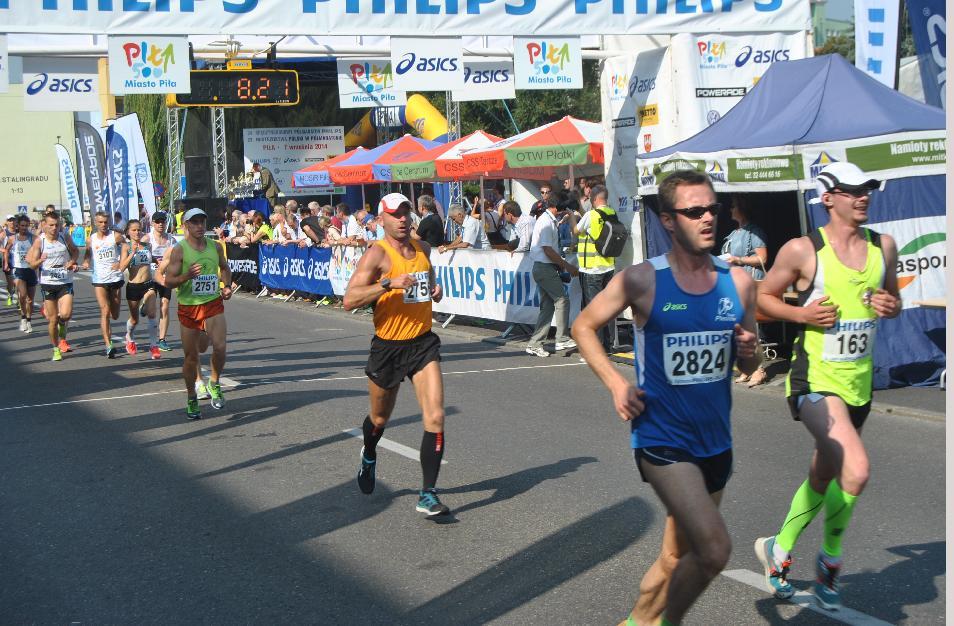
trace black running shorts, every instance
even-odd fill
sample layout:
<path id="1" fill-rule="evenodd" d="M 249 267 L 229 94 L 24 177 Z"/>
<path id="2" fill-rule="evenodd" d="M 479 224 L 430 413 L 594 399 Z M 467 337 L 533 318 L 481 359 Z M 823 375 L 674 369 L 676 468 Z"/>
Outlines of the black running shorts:
<path id="1" fill-rule="evenodd" d="M 28 288 L 36 286 L 38 279 L 35 270 L 28 268 L 14 268 L 14 278 L 19 281 L 25 282 Z"/>
<path id="2" fill-rule="evenodd" d="M 157 295 L 161 298 L 164 298 L 171 301 L 172 293 L 172 289 L 158 284 L 159 283 L 151 282 L 151 288 L 156 291 Z"/>
<path id="3" fill-rule="evenodd" d="M 683 462 L 693 463 L 698 466 L 702 473 L 708 493 L 712 494 L 724 489 L 732 473 L 733 467 L 733 454 L 731 448 L 721 453 L 708 457 L 696 457 L 681 449 L 667 446 L 652 446 L 634 449 L 636 464 L 643 482 L 649 482 L 643 472 L 641 463 L 649 463 L 656 466 L 663 466 Z"/>
<path id="4" fill-rule="evenodd" d="M 799 415 L 800 409 L 804 402 L 808 401 L 812 401 L 812 395 L 828 397 L 827 396 L 841 397 L 837 394 L 829 392 L 813 392 L 811 393 L 788 397 L 787 399 L 791 414 L 794 420 L 801 421 Z M 865 422 L 871 410 L 871 401 L 863 405 L 852 405 L 845 403 L 853 426 L 857 429 L 861 429 Z"/>
<path id="5" fill-rule="evenodd" d="M 153 281 L 147 281 L 143 283 L 126 283 L 126 297 L 127 301 L 132 301 L 134 302 L 141 301 L 149 290 L 153 289 L 154 285 Z"/>
<path id="6" fill-rule="evenodd" d="M 41 284 L 41 291 L 45 300 L 49 300 L 54 301 L 65 295 L 73 295 L 74 292 L 72 283 L 68 284 L 60 285 L 49 285 Z"/>
<path id="7" fill-rule="evenodd" d="M 429 331 L 414 339 L 397 341 L 385 340 L 375 336 L 372 339 L 369 357 L 365 372 L 371 381 L 381 388 L 390 389 L 397 387 L 406 378 L 410 379 L 432 361 L 440 361 L 440 339 L 434 332 Z"/>
<path id="8" fill-rule="evenodd" d="M 125 280 L 114 281 L 116 282 L 104 283 L 92 283 L 93 286 L 96 287 L 104 288 L 110 291 L 117 290 L 115 291 L 121 290 L 124 284 Z"/>

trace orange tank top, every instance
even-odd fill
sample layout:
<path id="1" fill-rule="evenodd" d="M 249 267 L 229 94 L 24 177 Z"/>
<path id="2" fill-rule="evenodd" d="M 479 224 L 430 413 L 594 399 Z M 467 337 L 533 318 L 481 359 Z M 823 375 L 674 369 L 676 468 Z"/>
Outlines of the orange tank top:
<path id="1" fill-rule="evenodd" d="M 394 278 L 403 274 L 409 274 L 415 278 L 415 283 L 406 289 L 392 289 L 381 296 L 375 304 L 374 317 L 375 334 L 381 339 L 394 341 L 414 339 L 431 330 L 432 322 L 432 313 L 430 275 L 431 263 L 417 242 L 410 241 L 415 251 L 415 256 L 409 260 L 382 239 L 373 244 L 381 247 L 391 260 L 391 268 L 383 277 Z"/>

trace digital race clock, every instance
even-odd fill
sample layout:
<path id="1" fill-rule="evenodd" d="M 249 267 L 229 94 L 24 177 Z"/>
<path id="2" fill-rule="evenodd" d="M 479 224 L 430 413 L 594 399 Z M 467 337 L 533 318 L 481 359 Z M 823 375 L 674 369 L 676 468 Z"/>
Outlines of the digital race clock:
<path id="1" fill-rule="evenodd" d="M 191 94 L 173 94 L 175 106 L 245 107 L 250 106 L 288 106 L 297 105 L 299 101 L 299 89 L 298 72 L 291 70 L 264 69 L 260 70 L 244 69 L 234 70 L 191 70 Z"/>

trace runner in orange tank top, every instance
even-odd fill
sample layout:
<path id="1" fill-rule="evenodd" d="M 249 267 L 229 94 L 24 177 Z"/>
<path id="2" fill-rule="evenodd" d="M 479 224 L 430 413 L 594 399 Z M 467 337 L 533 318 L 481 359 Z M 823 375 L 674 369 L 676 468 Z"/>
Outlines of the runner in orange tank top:
<path id="1" fill-rule="evenodd" d="M 382 198 L 377 210 L 383 217 L 384 239 L 377 242 L 362 256 L 343 297 L 346 311 L 374 304 L 375 335 L 372 339 L 367 368 L 370 410 L 362 425 L 364 440 L 357 483 L 364 494 L 373 493 L 376 473 L 376 448 L 392 412 L 401 383 L 406 377 L 411 380 L 422 410 L 424 431 L 420 451 L 423 479 L 416 510 L 430 517 L 449 514 L 449 510 L 438 498 L 435 487 L 445 446 L 444 431 L 443 385 L 440 367 L 440 338 L 432 332 L 432 302 L 439 302 L 442 295 L 429 260 L 430 248 L 425 242 L 412 240 L 410 236 L 411 202 L 403 194 L 393 193 Z"/>

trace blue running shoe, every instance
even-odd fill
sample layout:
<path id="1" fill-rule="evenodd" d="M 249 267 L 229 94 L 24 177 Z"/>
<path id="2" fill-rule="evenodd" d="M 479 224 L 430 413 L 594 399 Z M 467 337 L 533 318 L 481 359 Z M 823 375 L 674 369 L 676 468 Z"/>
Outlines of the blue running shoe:
<path id="1" fill-rule="evenodd" d="M 816 578 L 813 589 L 819 604 L 822 608 L 833 611 L 841 608 L 842 604 L 837 580 L 840 573 L 841 565 L 828 562 L 824 558 L 823 554 L 820 552 L 817 557 L 816 562 Z"/>
<path id="2" fill-rule="evenodd" d="M 358 486 L 362 493 L 367 494 L 371 494 L 375 487 L 376 460 L 370 460 L 365 457 L 364 450 L 362 446 L 361 455 L 361 464 L 357 478 Z"/>
<path id="3" fill-rule="evenodd" d="M 450 511 L 448 507 L 441 503 L 437 496 L 436 489 L 428 489 L 419 491 L 419 500 L 416 507 L 417 511 L 425 514 L 429 517 L 447 515 Z"/>
<path id="4" fill-rule="evenodd" d="M 106 358 L 110 359 L 114 359 L 116 356 L 116 350 L 111 343 L 106 346 L 105 354 Z"/>
<path id="5" fill-rule="evenodd" d="M 158 342 L 158 346 L 160 350 L 160 351 L 167 352 L 171 351 L 171 348 L 167 343 L 165 339 L 160 339 Z"/>
<path id="6" fill-rule="evenodd" d="M 788 599 L 794 595 L 794 589 L 787 579 L 788 574 L 791 564 L 791 560 L 779 561 L 774 555 L 775 536 L 757 539 L 754 545 L 755 553 L 763 567 L 768 590 L 780 599 Z"/>

